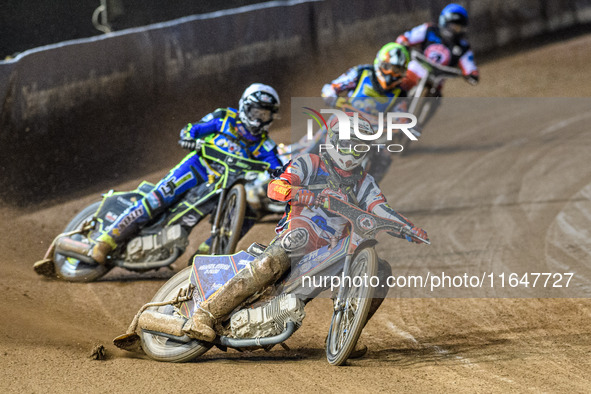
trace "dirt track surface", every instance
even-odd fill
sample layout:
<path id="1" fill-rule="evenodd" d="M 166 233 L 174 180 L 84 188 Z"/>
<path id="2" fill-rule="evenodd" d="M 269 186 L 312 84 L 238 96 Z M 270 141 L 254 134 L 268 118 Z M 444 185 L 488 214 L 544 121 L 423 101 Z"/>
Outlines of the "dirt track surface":
<path id="1" fill-rule="evenodd" d="M 324 357 L 323 341 L 329 324 L 330 303 L 322 298 L 309 304 L 303 328 L 287 341 L 292 351 L 242 353 L 213 350 L 195 362 L 179 365 L 154 362 L 143 355 L 116 350 L 110 340 L 125 331 L 134 314 L 174 272 L 165 270 L 139 275 L 115 270 L 98 283 L 75 284 L 38 278 L 30 266 L 43 255 L 50 241 L 74 214 L 97 197 L 93 195 L 33 212 L 0 209 L 0 299 L 0 392 L 170 392 L 186 390 L 188 384 L 200 391 L 436 391 L 563 391 L 588 392 L 591 388 L 591 302 L 584 298 L 552 299 L 448 298 L 388 299 L 363 332 L 362 339 L 370 348 L 368 356 L 340 368 L 330 367 Z M 396 161 L 383 187 L 391 205 L 428 230 L 433 242 L 431 246 L 406 244 L 379 246 L 399 275 L 418 265 L 482 272 L 496 265 L 522 271 L 576 272 L 581 291 L 589 290 L 591 254 L 591 169 L 587 147 L 591 145 L 589 101 L 575 101 L 563 114 L 553 114 L 550 101 L 518 107 L 513 115 L 483 108 L 481 113 L 440 112 L 437 131 L 427 132 L 413 153 Z M 483 64 L 483 81 L 476 89 L 456 80 L 447 85 L 447 96 L 591 96 L 591 82 L 588 74 L 590 35 Z M 241 244 L 272 238 L 272 223 L 258 225 Z M 95 344 L 105 345 L 107 360 L 95 362 L 88 357 Z M 154 182 L 163 173 L 148 175 Z M 132 182 L 116 187 L 122 189 L 134 186 Z M 185 258 L 174 270 L 182 268 Z"/>

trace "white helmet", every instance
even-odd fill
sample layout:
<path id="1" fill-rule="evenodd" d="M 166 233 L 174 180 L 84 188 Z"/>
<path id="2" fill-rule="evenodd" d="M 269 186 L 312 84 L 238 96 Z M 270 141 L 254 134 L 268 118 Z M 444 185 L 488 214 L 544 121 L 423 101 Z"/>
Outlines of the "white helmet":
<path id="1" fill-rule="evenodd" d="M 280 101 L 277 92 L 270 86 L 258 83 L 254 83 L 245 90 L 239 102 L 239 118 L 247 130 L 253 135 L 258 135 L 263 132 L 267 132 L 269 127 L 280 107 Z"/>
<path id="2" fill-rule="evenodd" d="M 346 112 L 349 121 L 350 133 L 350 139 L 344 140 L 339 138 L 339 134 L 340 127 L 338 117 L 333 116 L 330 123 L 327 135 L 326 143 L 332 147 L 326 150 L 334 165 L 342 170 L 350 171 L 361 165 L 370 148 L 366 141 L 359 138 L 356 133 L 355 128 L 357 124 L 357 133 L 362 135 L 373 136 L 375 132 L 368 120 L 364 118 L 361 114 L 352 112 Z"/>

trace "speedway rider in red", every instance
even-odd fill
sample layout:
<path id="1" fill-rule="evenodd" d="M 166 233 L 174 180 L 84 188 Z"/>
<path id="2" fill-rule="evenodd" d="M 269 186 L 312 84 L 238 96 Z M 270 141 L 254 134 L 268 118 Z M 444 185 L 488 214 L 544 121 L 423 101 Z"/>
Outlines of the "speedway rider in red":
<path id="1" fill-rule="evenodd" d="M 212 328 L 215 321 L 221 321 L 237 306 L 250 296 L 277 281 L 291 266 L 289 257 L 296 258 L 318 249 L 348 235 L 348 221 L 340 216 L 332 216 L 315 202 L 319 194 L 330 194 L 370 212 L 398 222 L 408 227 L 420 238 L 427 239 L 426 232 L 392 209 L 371 175 L 364 170 L 361 164 L 366 153 L 357 153 L 351 147 L 364 141 L 356 137 L 354 127 L 358 115 L 358 131 L 367 135 L 376 134 L 369 122 L 360 115 L 347 112 L 351 129 L 352 140 L 339 140 L 339 123 L 336 117 L 331 121 L 325 145 L 334 146 L 319 154 L 304 154 L 296 158 L 277 179 L 269 183 L 268 194 L 270 198 L 281 201 L 289 201 L 288 211 L 275 229 L 278 234 L 264 253 L 224 285 L 197 310 L 185 328 L 188 335 L 200 340 L 211 341 L 217 336 Z M 372 302 L 368 320 L 379 307 L 388 291 L 388 287 L 377 287 L 381 291 Z M 380 260 L 378 271 L 381 281 L 391 274 L 391 268 L 387 262 Z M 364 346 L 356 352 L 361 355 L 368 349 Z M 408 241 L 422 242 L 409 236 Z M 307 235 L 302 238 L 302 229 Z"/>
<path id="2" fill-rule="evenodd" d="M 479 80 L 479 72 L 474 60 L 474 55 L 465 36 L 468 20 L 468 14 L 465 8 L 453 3 L 446 6 L 440 14 L 438 24 L 424 23 L 404 33 L 397 38 L 396 42 L 408 47 L 416 47 L 427 57 L 431 60 L 442 65 L 460 68 L 465 79 L 472 85 L 476 85 Z M 426 72 L 417 61 L 410 61 L 406 75 L 401 87 L 407 91 L 416 85 Z M 436 87 L 440 96 L 442 85 Z"/>
<path id="3" fill-rule="evenodd" d="M 413 232 L 422 238 L 426 238 L 426 233 L 419 228 L 414 228 L 413 224 L 389 206 L 383 194 L 371 175 L 365 172 L 361 164 L 367 152 L 357 153 L 349 147 L 366 141 L 352 139 L 356 134 L 351 130 L 352 140 L 339 140 L 339 118 L 333 117 L 329 128 L 326 144 L 322 146 L 320 155 L 309 154 L 300 156 L 292 162 L 278 179 L 271 182 L 268 189 L 268 197 L 281 201 L 292 201 L 286 214 L 279 223 L 276 229 L 279 238 L 289 238 L 291 229 L 303 229 L 308 233 L 306 244 L 300 245 L 293 241 L 282 242 L 282 245 L 296 245 L 300 248 L 291 247 L 288 251 L 292 256 L 303 255 L 329 244 L 332 238 L 341 239 L 348 234 L 348 222 L 344 217 L 327 215 L 323 208 L 316 206 L 315 201 L 317 196 L 322 193 L 329 193 L 372 213 L 398 222 L 413 228 Z M 374 132 L 368 121 L 359 114 L 358 130 L 371 136 Z M 347 112 L 352 128 L 355 122 L 353 113 Z M 327 145 L 340 148 L 324 149 Z M 294 198 L 298 203 L 293 203 Z"/>

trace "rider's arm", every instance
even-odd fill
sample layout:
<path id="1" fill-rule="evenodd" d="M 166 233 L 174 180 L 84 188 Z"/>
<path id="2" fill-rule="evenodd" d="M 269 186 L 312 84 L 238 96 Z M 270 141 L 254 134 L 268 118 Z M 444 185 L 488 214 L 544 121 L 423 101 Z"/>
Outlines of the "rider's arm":
<path id="1" fill-rule="evenodd" d="M 290 162 L 283 173 L 279 175 L 278 179 L 272 180 L 268 187 L 267 194 L 269 198 L 278 201 L 287 201 L 291 200 L 297 191 L 303 188 L 302 186 L 309 184 L 310 173 L 315 168 L 313 160 L 315 160 L 309 155 L 303 155 L 298 157 L 295 161 Z"/>
<path id="2" fill-rule="evenodd" d="M 345 92 L 347 93 L 355 89 L 359 81 L 360 75 L 359 65 L 351 68 L 330 83 L 324 85 L 322 89 L 321 94 L 325 102 L 331 106 L 334 106 L 339 96 Z"/>
<path id="3" fill-rule="evenodd" d="M 397 222 L 407 227 L 416 237 L 412 238 L 401 234 L 391 234 L 400 238 L 405 238 L 409 241 L 419 243 L 423 242 L 419 239 L 428 239 L 427 233 L 423 229 L 414 226 L 412 222 L 389 206 L 385 197 L 375 182 L 372 176 L 368 174 L 363 180 L 358 195 L 362 196 L 359 202 L 360 207 L 378 216 L 386 218 Z"/>
<path id="4" fill-rule="evenodd" d="M 472 50 L 468 49 L 460 58 L 458 64 L 461 70 L 463 75 L 467 78 L 470 83 L 475 84 L 479 81 L 479 71 L 474 59 L 474 55 Z"/>
<path id="5" fill-rule="evenodd" d="M 429 27 L 429 23 L 424 23 L 424 24 L 417 26 L 410 30 L 402 34 L 397 37 L 396 42 L 397 43 L 407 46 L 412 46 L 417 45 L 425 41 L 428 27 Z"/>
<path id="6" fill-rule="evenodd" d="M 268 197 L 273 200 L 280 201 L 287 201 L 291 200 L 292 196 L 292 186 L 286 181 L 282 179 L 277 179 L 271 181 L 268 186 L 267 193 Z"/>
<path id="7" fill-rule="evenodd" d="M 362 196 L 359 202 L 359 206 L 363 209 L 376 215 L 393 220 L 407 226 L 414 227 L 412 222 L 389 206 L 385 197 L 377 184 L 371 175 L 367 174 L 366 175 L 362 182 L 358 195 Z"/>
<path id="8" fill-rule="evenodd" d="M 218 132 L 221 128 L 223 117 L 221 113 L 222 110 L 217 110 L 214 112 L 209 114 L 202 118 L 199 122 L 194 124 L 190 123 L 183 127 L 180 132 L 180 136 L 182 140 L 191 139 L 195 139 L 202 138 L 208 135 Z"/>

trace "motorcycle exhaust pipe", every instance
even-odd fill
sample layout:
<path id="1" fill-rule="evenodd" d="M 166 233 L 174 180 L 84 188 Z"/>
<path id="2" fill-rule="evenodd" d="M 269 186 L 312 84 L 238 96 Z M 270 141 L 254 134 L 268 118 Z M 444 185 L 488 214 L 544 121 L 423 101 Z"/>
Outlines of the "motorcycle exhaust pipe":
<path id="1" fill-rule="evenodd" d="M 141 314 L 137 325 L 143 330 L 158 333 L 158 332 L 168 334 L 177 337 L 184 337 L 183 327 L 187 321 L 187 319 L 177 316 L 166 315 L 155 311 L 147 310 Z"/>
<path id="2" fill-rule="evenodd" d="M 89 244 L 78 241 L 72 239 L 68 237 L 60 237 L 55 244 L 55 252 L 65 256 L 74 258 L 86 263 L 91 264 L 97 264 L 91 257 L 86 254 L 88 251 Z"/>

